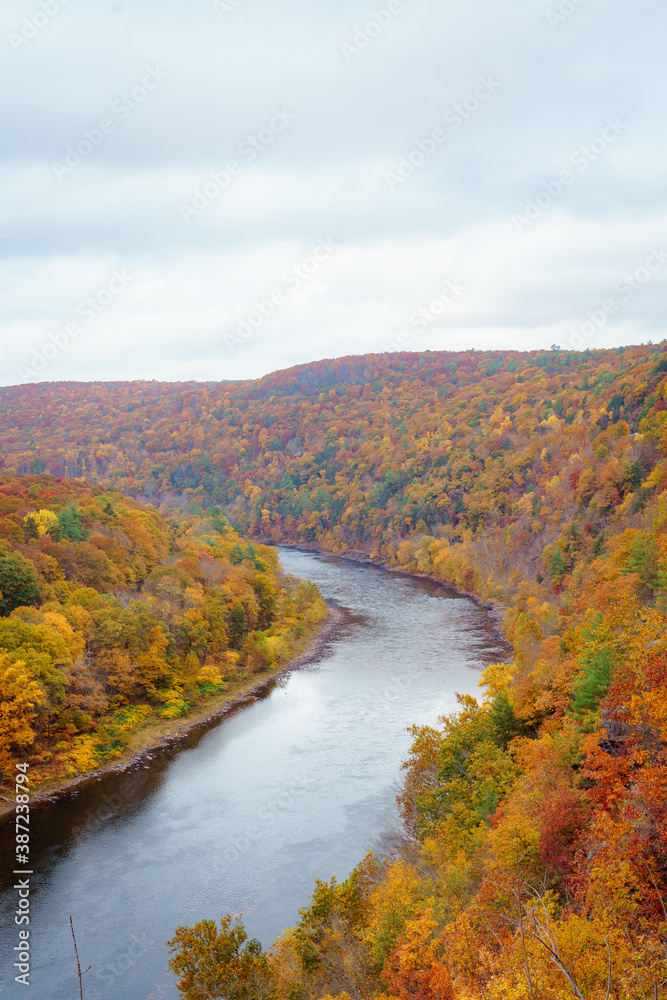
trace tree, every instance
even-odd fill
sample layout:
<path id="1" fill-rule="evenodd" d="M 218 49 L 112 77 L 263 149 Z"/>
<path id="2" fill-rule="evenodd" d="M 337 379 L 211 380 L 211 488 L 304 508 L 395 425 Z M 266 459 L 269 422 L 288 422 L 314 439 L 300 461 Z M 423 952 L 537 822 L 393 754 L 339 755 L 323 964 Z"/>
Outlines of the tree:
<path id="1" fill-rule="evenodd" d="M 207 513 L 209 518 L 212 522 L 215 531 L 224 534 L 228 531 L 230 527 L 228 519 L 218 506 L 212 506 Z"/>
<path id="2" fill-rule="evenodd" d="M 405 931 L 391 955 L 382 972 L 382 977 L 389 984 L 392 998 L 399 1000 L 449 1000 L 453 994 L 452 982 L 448 971 L 440 956 L 442 948 L 441 942 L 432 936 L 437 924 L 431 909 L 427 908 L 416 920 L 407 920 Z"/>
<path id="3" fill-rule="evenodd" d="M 247 618 L 244 606 L 237 601 L 230 609 L 228 630 L 230 647 L 233 649 L 239 649 L 247 629 Z"/>
<path id="4" fill-rule="evenodd" d="M 178 989 L 183 1000 L 258 1000 L 272 996 L 274 977 L 266 955 L 257 939 L 248 940 L 243 924 L 237 919 L 234 924 L 230 914 L 220 919 L 220 930 L 212 920 L 199 921 L 192 929 L 179 925 L 174 936 L 167 944 L 171 955 L 168 966 L 178 977 Z"/>
<path id="5" fill-rule="evenodd" d="M 604 648 L 588 652 L 581 657 L 583 668 L 574 689 L 572 701 L 572 710 L 574 714 L 581 718 L 590 712 L 595 712 L 608 689 L 613 675 L 613 660 L 608 649 Z"/>
<path id="6" fill-rule="evenodd" d="M 560 586 L 566 573 L 567 569 L 562 553 L 560 549 L 556 549 L 552 555 L 550 567 L 550 575 L 553 582 L 556 586 Z"/>
<path id="7" fill-rule="evenodd" d="M 70 501 L 64 508 L 59 511 L 55 525 L 51 529 L 51 533 L 57 542 L 65 540 L 74 542 L 87 540 L 88 533 L 83 527 L 81 521 L 81 513 Z"/>
<path id="8" fill-rule="evenodd" d="M 41 537 L 51 530 L 57 522 L 57 517 L 55 513 L 48 509 L 43 509 L 27 515 L 24 520 L 24 527 L 26 538 L 36 538 Z"/>
<path id="9" fill-rule="evenodd" d="M 170 641 L 162 624 L 150 628 L 148 639 L 149 644 L 147 650 L 137 655 L 136 660 L 136 672 L 145 691 L 150 694 L 155 694 L 158 689 L 168 676 L 170 668 L 166 660 L 166 653 Z"/>
<path id="10" fill-rule="evenodd" d="M 515 737 L 525 735 L 527 730 L 526 724 L 516 716 L 514 708 L 509 699 L 507 691 L 503 690 L 499 692 L 491 705 L 490 718 L 494 731 L 496 741 L 501 748 L 505 750 L 509 744 Z"/>
<path id="11" fill-rule="evenodd" d="M 22 664 L 28 672 L 30 677 L 39 684 L 41 692 L 37 704 L 41 704 L 41 714 L 46 716 L 65 707 L 65 690 L 67 682 L 67 675 L 72 665 L 72 658 L 66 642 L 58 630 L 43 621 L 37 624 L 23 621 L 19 612 L 0 620 L 0 651 L 6 654 L 9 661 Z"/>
<path id="12" fill-rule="evenodd" d="M 657 597 L 656 602 L 658 608 L 665 614 L 667 614 L 667 567 L 661 567 L 658 572 L 655 589 Z"/>
<path id="13" fill-rule="evenodd" d="M 238 564 L 242 562 L 245 557 L 245 553 L 241 546 L 237 542 L 232 549 L 230 555 L 230 559 L 233 564 Z"/>
<path id="14" fill-rule="evenodd" d="M 28 542 L 33 539 L 37 539 L 39 536 L 38 530 L 34 515 L 28 515 L 24 520 L 23 524 L 25 541 Z"/>
<path id="15" fill-rule="evenodd" d="M 7 616 L 17 607 L 37 605 L 41 600 L 39 579 L 32 565 L 16 553 L 9 555 L 0 555 L 0 615 Z"/>
<path id="16" fill-rule="evenodd" d="M 624 573 L 629 574 L 633 573 L 638 575 L 640 586 L 639 591 L 642 596 L 649 597 L 654 593 L 659 577 L 658 553 L 655 538 L 644 538 L 640 536 L 635 539 L 626 565 L 623 569 Z"/>
<path id="17" fill-rule="evenodd" d="M 118 521 L 118 516 L 116 512 L 113 508 L 109 500 L 107 500 L 102 508 L 103 512 L 106 517 L 116 521 Z"/>
<path id="18" fill-rule="evenodd" d="M 12 663 L 5 653 L 0 652 L 0 772 L 9 773 L 15 764 L 14 753 L 25 751 L 34 743 L 35 733 L 32 724 L 36 714 L 34 709 L 43 702 L 43 694 L 39 686 L 30 675 L 23 662 L 19 661 Z"/>

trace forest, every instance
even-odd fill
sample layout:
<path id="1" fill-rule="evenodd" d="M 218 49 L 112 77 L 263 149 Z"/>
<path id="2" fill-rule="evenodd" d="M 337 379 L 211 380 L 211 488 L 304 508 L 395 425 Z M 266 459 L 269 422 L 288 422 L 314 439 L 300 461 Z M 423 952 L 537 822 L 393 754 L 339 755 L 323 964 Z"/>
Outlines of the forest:
<path id="1" fill-rule="evenodd" d="M 17 761 L 30 763 L 32 785 L 87 773 L 121 757 L 138 727 L 161 720 L 177 720 L 223 694 L 232 695 L 288 661 L 328 613 L 314 586 L 282 575 L 274 548 L 246 541 L 233 530 L 219 508 L 211 507 L 205 517 L 165 517 L 120 494 L 74 480 L 57 480 L 47 476 L 0 476 L 0 772 L 11 774 Z"/>
<path id="2" fill-rule="evenodd" d="M 137 622 L 143 705 L 172 690 L 176 706 L 212 663 L 223 683 L 229 654 L 246 662 L 277 637 L 262 608 L 276 569 L 266 544 L 284 542 L 374 561 L 454 585 L 497 608 L 513 655 L 482 675 L 479 698 L 461 697 L 459 711 L 434 728 L 415 727 L 400 803 L 405 836 L 386 857 L 367 856 L 344 882 L 319 882 L 297 926 L 286 930 L 267 955 L 230 916 L 179 929 L 169 946 L 182 997 L 378 998 L 537 1000 L 573 996 L 581 1000 L 661 998 L 667 985 L 667 343 L 596 351 L 481 352 L 372 355 L 319 362 L 243 383 L 60 383 L 2 389 L 0 534 L 8 548 L 38 573 L 44 601 L 36 610 L 3 608 L 0 629 L 50 628 L 66 647 L 84 634 L 109 665 L 103 690 L 83 681 L 71 708 L 94 717 L 89 699 L 122 697 L 131 640 L 116 643 L 105 626 L 121 567 L 111 555 L 114 530 L 128 535 L 127 609 Z M 216 543 L 240 576 L 224 577 L 253 630 L 231 640 L 232 612 L 223 617 L 227 646 L 202 652 L 188 624 L 185 595 L 196 586 L 208 620 L 217 599 L 205 554 L 217 566 Z M 317 598 L 310 593 L 301 596 L 301 610 L 317 618 Z M 91 533 L 86 541 L 62 541 L 78 524 Z M 15 670 L 15 647 L 7 648 L 3 670 Z M 41 731 L 48 732 L 51 708 L 45 701 Z M 98 562 L 83 551 L 97 537 Z M 234 545 L 253 556 L 234 563 Z M 292 615 L 300 597 L 284 594 Z"/>

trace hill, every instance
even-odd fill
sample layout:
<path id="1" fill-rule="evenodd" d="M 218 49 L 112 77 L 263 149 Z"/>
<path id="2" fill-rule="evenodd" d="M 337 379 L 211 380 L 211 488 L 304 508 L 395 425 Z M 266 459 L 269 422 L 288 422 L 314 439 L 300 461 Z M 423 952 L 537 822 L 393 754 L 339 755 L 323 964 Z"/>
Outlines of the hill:
<path id="1" fill-rule="evenodd" d="M 166 518 L 119 494 L 72 480 L 59 481 L 46 476 L 2 476 L 0 482 L 0 769 L 8 777 L 19 760 L 30 762 L 32 788 L 45 780 L 79 775 L 119 758 L 141 725 L 164 731 L 170 721 L 229 698 L 290 657 L 326 614 L 315 587 L 282 577 L 274 548 L 250 543 L 238 535 L 215 507 L 205 517 Z"/>
<path id="2" fill-rule="evenodd" d="M 167 508 L 184 506 L 198 514 L 214 504 L 224 508 L 237 529 L 273 542 L 289 541 L 337 552 L 361 549 L 390 564 L 414 565 L 416 538 L 438 542 L 421 567 L 481 596 L 511 600 L 518 580 L 540 585 L 552 597 L 562 591 L 576 570 L 579 555 L 597 555 L 620 529 L 642 530 L 646 510 L 665 487 L 667 353 L 664 345 L 593 352 L 488 352 L 405 354 L 348 358 L 303 366 L 247 383 L 168 384 L 150 383 L 47 384 L 0 389 L 0 454 L 3 471 L 82 477 Z M 420 543 L 420 552 L 430 552 L 431 541 Z"/>
<path id="3" fill-rule="evenodd" d="M 603 351 L 398 354 L 349 358 L 304 366 L 247 383 L 161 385 L 154 383 L 31 386 L 0 390 L 2 462 L 4 471 L 76 475 L 200 520 L 219 505 L 239 532 L 268 541 L 290 541 L 338 553 L 361 551 L 384 564 L 444 580 L 500 606 L 513 660 L 487 669 L 480 699 L 462 698 L 459 712 L 436 729 L 416 729 L 401 803 L 407 839 L 389 859 L 367 858 L 345 883 L 320 883 L 300 923 L 278 942 L 268 963 L 258 957 L 262 986 L 281 997 L 514 998 L 525 1000 L 569 996 L 597 1000 L 664 995 L 667 970 L 667 350 L 664 344 Z M 194 947 L 205 965 L 211 926 L 180 935 L 181 954 Z"/>

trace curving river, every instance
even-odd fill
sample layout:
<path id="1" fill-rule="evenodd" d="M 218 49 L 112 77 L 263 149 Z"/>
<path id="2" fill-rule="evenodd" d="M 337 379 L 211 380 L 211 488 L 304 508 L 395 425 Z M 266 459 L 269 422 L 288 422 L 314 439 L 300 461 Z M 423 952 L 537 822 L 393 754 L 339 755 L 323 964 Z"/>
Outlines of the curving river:
<path id="1" fill-rule="evenodd" d="M 164 943 L 179 924 L 241 912 L 247 931 L 268 946 L 307 902 L 316 878 L 344 877 L 397 819 L 395 800 L 410 743 L 409 724 L 435 723 L 439 715 L 455 710 L 455 691 L 476 693 L 481 668 L 507 655 L 484 608 L 440 585 L 340 559 L 283 549 L 280 557 L 286 571 L 315 581 L 325 598 L 336 603 L 345 615 L 316 660 L 269 686 L 256 700 L 123 774 L 110 775 L 33 813 L 31 837 L 31 987 L 14 983 L 12 948 L 17 942 L 13 920 L 16 898 L 7 851 L 9 827 L 2 827 L 2 893 L 0 915 L 0 997 L 67 1000 L 79 995 L 68 918 L 73 915 L 82 967 L 93 966 L 84 978 L 84 998 L 178 999 Z"/>

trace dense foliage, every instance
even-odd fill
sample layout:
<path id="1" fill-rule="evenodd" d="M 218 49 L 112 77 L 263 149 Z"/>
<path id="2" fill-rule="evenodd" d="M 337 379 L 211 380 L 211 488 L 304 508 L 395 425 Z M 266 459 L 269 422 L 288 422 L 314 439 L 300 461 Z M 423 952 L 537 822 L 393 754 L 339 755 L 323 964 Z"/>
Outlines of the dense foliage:
<path id="1" fill-rule="evenodd" d="M 448 582 L 502 606 L 512 662 L 487 668 L 480 699 L 462 698 L 459 712 L 435 728 L 416 728 L 401 803 L 407 839 L 388 859 L 367 858 L 345 883 L 319 883 L 300 923 L 277 942 L 260 982 L 244 980 L 247 995 L 291 998 L 339 996 L 430 1000 L 486 996 L 497 1000 L 661 998 L 667 987 L 667 353 L 665 345 L 592 352 L 412 354 L 351 358 L 298 368 L 249 383 L 169 386 L 155 384 L 28 387 L 0 391 L 6 418 L 2 441 L 5 468 L 87 476 L 171 508 L 186 505 L 196 519 L 218 504 L 238 530 L 271 541 L 289 540 L 337 552 L 362 551 L 381 562 Z M 180 942 L 197 948 L 203 976 L 209 959 L 200 934 Z M 58 530 L 75 531 L 68 514 Z"/>
<path id="2" fill-rule="evenodd" d="M 131 730 L 148 718 L 178 719 L 210 696 L 242 684 L 250 676 L 285 662 L 326 613 L 313 585 L 282 578 L 274 549 L 243 540 L 217 508 L 210 508 L 206 517 L 166 518 L 120 495 L 73 481 L 57 481 L 45 476 L 0 478 L 0 769 L 7 773 L 17 759 L 31 758 L 33 780 L 85 772 L 123 753 Z"/>
<path id="3" fill-rule="evenodd" d="M 179 993 L 186 1000 L 205 1000 L 223 996 L 228 1000 L 248 1000 L 270 994 L 274 979 L 273 971 L 259 942 L 255 939 L 249 941 L 242 925 L 237 920 L 233 925 L 230 915 L 220 919 L 220 931 L 212 920 L 202 920 L 191 929 L 180 927 L 168 945 L 172 954 L 169 964 L 178 977 Z"/>
<path id="4" fill-rule="evenodd" d="M 351 544 L 382 545 L 416 527 L 432 532 L 443 526 L 477 529 L 522 518 L 515 504 L 528 493 L 552 508 L 560 497 L 552 478 L 564 471 L 562 460 L 578 456 L 560 485 L 565 494 L 603 514 L 643 483 L 654 465 L 657 442 L 665 435 L 664 381 L 667 357 L 662 348 L 637 347 L 599 352 L 404 354 L 349 358 L 296 368 L 254 382 L 206 384 L 116 383 L 60 383 L 0 389 L 0 451 L 5 471 L 109 480 L 126 494 L 162 502 L 183 495 L 196 502 L 236 507 L 247 528 L 269 534 L 343 549 Z"/>

